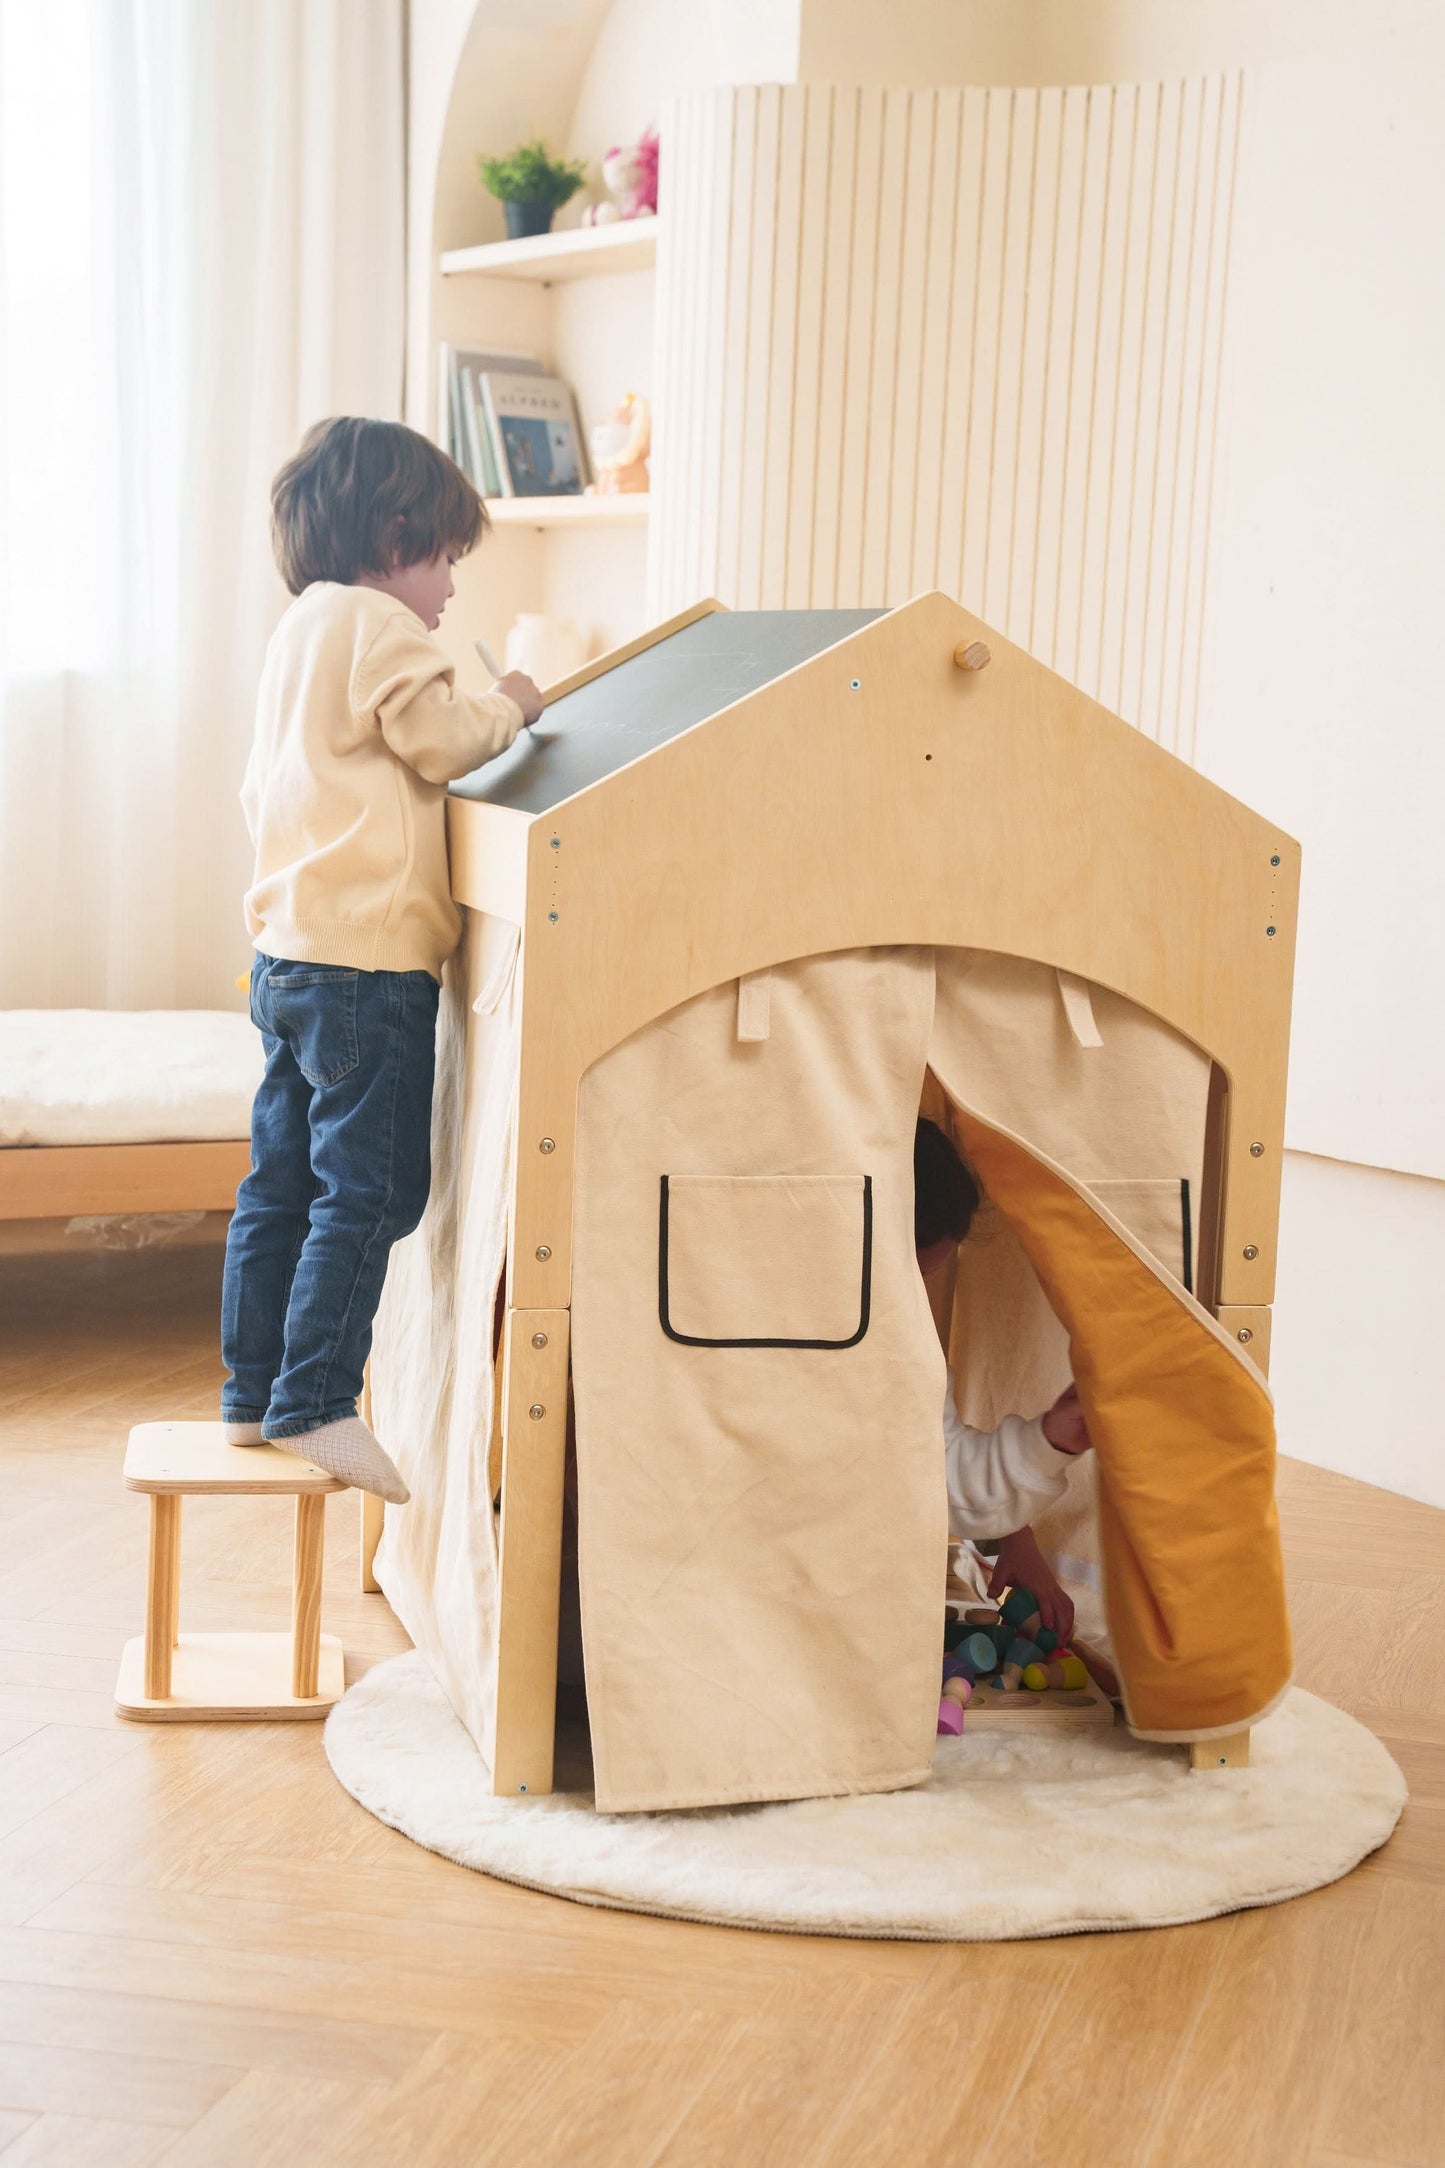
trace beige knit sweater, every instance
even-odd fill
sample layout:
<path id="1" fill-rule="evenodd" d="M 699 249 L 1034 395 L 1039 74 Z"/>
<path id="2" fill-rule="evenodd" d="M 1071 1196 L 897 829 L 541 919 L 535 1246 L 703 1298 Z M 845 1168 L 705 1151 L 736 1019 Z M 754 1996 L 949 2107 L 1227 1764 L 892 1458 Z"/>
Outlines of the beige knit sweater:
<path id="1" fill-rule="evenodd" d="M 285 613 L 269 644 L 258 693 L 255 739 L 241 797 L 256 853 L 254 882 L 245 899 L 246 924 L 256 949 L 272 957 L 374 970 L 424 969 L 437 979 L 459 936 L 460 918 L 450 892 L 445 826 L 446 786 L 510 746 L 523 722 L 520 708 L 502 693 L 476 698 L 455 691 L 453 664 L 416 615 L 398 599 L 366 587 L 323 582 L 308 586 Z"/>

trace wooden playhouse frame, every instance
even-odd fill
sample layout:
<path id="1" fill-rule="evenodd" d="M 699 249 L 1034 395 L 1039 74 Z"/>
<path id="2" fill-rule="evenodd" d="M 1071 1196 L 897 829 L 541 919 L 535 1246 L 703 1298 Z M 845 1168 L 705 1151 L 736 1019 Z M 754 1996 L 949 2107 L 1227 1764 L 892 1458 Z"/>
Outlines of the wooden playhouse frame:
<path id="1" fill-rule="evenodd" d="M 1133 1000 L 1205 1050 L 1213 1062 L 1201 1213 L 1198 1297 L 1266 1370 L 1274 1275 L 1299 866 L 1296 842 L 940 594 L 913 599 L 541 816 L 454 796 L 448 807 L 453 892 L 460 904 L 521 928 L 521 1017 L 518 1137 L 512 1190 L 500 1388 L 502 1455 L 495 1794 L 551 1790 L 568 1375 L 574 1149 L 579 1084 L 590 1064 L 643 1026 L 708 989 L 799 956 L 908 943 L 994 950 L 1055 966 Z M 722 605 L 706 600 L 550 689 L 555 700 Z M 362 1554 L 366 1586 L 381 1519 L 372 1510 Z M 988 668 L 968 649 L 987 641 Z M 744 851 L 750 879 L 734 879 Z"/>

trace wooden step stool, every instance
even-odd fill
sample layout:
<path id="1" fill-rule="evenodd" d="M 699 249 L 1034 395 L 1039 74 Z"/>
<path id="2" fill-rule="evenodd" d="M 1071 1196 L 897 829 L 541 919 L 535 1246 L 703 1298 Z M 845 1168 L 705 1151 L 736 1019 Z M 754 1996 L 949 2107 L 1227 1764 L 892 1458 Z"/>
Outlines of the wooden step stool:
<path id="1" fill-rule="evenodd" d="M 145 1633 L 125 1645 L 115 1694 L 118 1714 L 144 1720 L 249 1720 L 322 1717 L 345 1691 L 340 1640 L 320 1633 L 325 1496 L 347 1486 L 307 1460 L 268 1446 L 239 1447 L 226 1444 L 220 1422 L 163 1422 L 138 1425 L 130 1433 L 124 1467 L 126 1487 L 150 1495 L 151 1513 Z M 292 1631 L 288 1633 L 179 1633 L 181 1503 L 184 1495 L 259 1495 L 296 1497 Z"/>

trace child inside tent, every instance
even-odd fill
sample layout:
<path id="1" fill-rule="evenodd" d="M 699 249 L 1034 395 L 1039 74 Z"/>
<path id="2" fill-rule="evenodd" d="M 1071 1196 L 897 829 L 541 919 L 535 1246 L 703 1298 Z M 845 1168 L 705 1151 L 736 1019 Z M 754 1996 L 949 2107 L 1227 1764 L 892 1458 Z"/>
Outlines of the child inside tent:
<path id="1" fill-rule="evenodd" d="M 1042 1555 L 1028 1523 L 1030 1516 L 1056 1501 L 1067 1487 L 1067 1459 L 1090 1450 L 1091 1442 L 1076 1390 L 1072 1383 L 1048 1411 L 1031 1421 L 1011 1414 L 992 1433 L 971 1429 L 957 1416 L 951 1371 L 943 1409 L 950 1535 L 995 1556 L 989 1594 L 1024 1585 L 1037 1595 L 1042 1622 L 1066 1640 L 1073 1628 L 1073 1604 Z M 920 1271 L 926 1276 L 946 1264 L 967 1234 L 981 1199 L 978 1184 L 941 1128 L 921 1118 L 914 1133 L 915 1243 Z"/>

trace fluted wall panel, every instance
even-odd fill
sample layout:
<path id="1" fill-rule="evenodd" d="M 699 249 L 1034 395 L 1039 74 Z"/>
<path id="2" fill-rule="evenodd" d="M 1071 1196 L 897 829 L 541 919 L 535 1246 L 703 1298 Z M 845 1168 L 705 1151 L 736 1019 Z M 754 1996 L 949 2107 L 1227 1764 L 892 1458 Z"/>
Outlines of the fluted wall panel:
<path id="1" fill-rule="evenodd" d="M 736 607 L 890 605 L 937 586 L 1170 747 L 1193 752 L 1241 82 L 1232 76 L 1139 87 L 911 90 L 806 85 L 732 88 L 684 97 L 670 112 L 659 272 L 659 358 L 650 600 L 660 616 L 710 591 Z"/>

